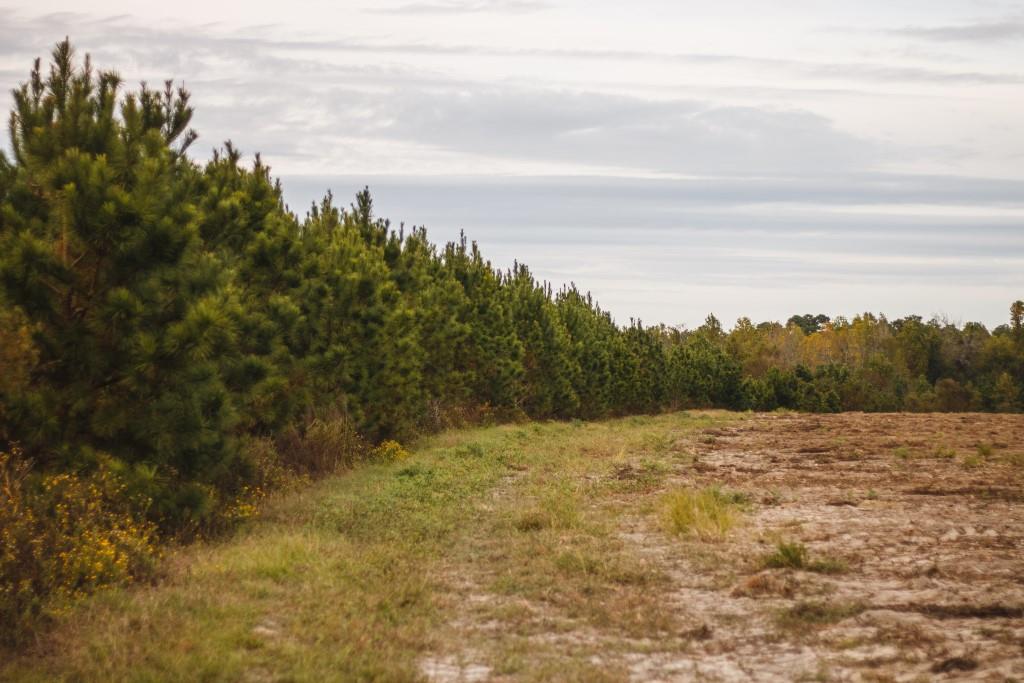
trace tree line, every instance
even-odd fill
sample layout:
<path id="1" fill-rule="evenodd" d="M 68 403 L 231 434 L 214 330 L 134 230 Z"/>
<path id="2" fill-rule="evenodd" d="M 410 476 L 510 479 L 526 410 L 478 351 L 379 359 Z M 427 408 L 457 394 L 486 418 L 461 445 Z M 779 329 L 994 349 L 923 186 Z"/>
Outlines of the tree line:
<path id="1" fill-rule="evenodd" d="M 286 456 L 326 429 L 369 444 L 484 419 L 584 419 L 688 407 L 820 411 L 1019 411 L 1024 380 L 1024 304 L 1014 303 L 1010 323 L 990 331 L 978 323 L 958 325 L 913 316 L 894 320 L 865 313 L 850 320 L 810 314 L 756 325 L 744 318 L 728 331 L 713 317 L 694 330 L 618 323 L 575 284 L 555 290 L 519 262 L 506 271 L 493 266 L 470 240 L 433 244 L 423 228 L 404 229 L 375 216 L 368 189 L 345 209 L 329 194 L 300 217 L 285 205 L 281 188 L 259 156 L 248 166 L 229 142 L 204 164 L 190 158 L 192 104 L 184 88 L 125 90 L 118 75 L 78 62 L 67 40 L 55 48 L 48 72 L 37 61 L 28 81 L 15 91 L 10 124 L 10 158 L 0 155 L 0 450 L 30 461 L 37 472 L 112 472 L 145 517 L 169 532 L 211 519 L 275 465 L 295 466 Z"/>

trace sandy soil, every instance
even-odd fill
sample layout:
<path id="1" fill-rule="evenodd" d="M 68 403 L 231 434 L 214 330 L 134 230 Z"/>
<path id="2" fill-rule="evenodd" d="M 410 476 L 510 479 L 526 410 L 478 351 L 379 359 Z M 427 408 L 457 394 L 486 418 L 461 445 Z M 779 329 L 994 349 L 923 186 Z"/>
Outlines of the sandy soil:
<path id="1" fill-rule="evenodd" d="M 672 466 L 652 490 L 616 494 L 612 522 L 620 552 L 665 578 L 641 589 L 667 615 L 639 632 L 558 611 L 558 600 L 495 593 L 487 588 L 502 569 L 465 559 L 485 556 L 494 539 L 476 538 L 477 548 L 448 570 L 458 578 L 449 651 L 423 659 L 423 674 L 434 681 L 560 679 L 557 669 L 501 667 L 494 657 L 515 633 L 539 650 L 587 661 L 587 670 L 565 669 L 565 676 L 585 680 L 598 670 L 611 680 L 664 681 L 835 681 L 1024 680 L 1024 417 L 1000 415 L 848 415 L 769 414 L 681 436 L 669 446 Z M 745 522 L 720 543 L 701 543 L 670 537 L 659 524 L 655 502 L 666 489 L 715 485 L 747 494 Z M 764 568 L 763 559 L 780 541 L 803 542 L 811 557 L 830 561 L 833 572 Z M 606 476 L 626 476 L 631 470 L 620 464 Z M 595 590 L 592 600 L 609 599 Z"/>

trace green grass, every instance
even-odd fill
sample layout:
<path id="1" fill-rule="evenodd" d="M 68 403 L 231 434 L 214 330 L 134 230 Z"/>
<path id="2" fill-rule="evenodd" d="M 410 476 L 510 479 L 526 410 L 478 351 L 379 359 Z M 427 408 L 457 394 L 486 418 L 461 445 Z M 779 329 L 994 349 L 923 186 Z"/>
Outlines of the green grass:
<path id="1" fill-rule="evenodd" d="M 746 498 L 739 494 L 724 492 L 715 486 L 702 489 L 683 489 L 672 492 L 666 495 L 663 502 L 663 517 L 666 528 L 673 534 L 692 537 L 705 541 L 721 540 L 735 527 L 739 524 L 742 518 L 741 507 Z"/>
<path id="2" fill-rule="evenodd" d="M 837 574 L 847 571 L 846 562 L 830 557 L 813 558 L 804 544 L 797 542 L 780 541 L 773 552 L 766 555 L 762 560 L 761 565 L 765 568 L 795 569 L 826 574 Z"/>
<path id="3" fill-rule="evenodd" d="M 365 466 L 271 503 L 264 516 L 225 542 L 196 545 L 179 551 L 168 561 L 166 580 L 159 586 L 110 591 L 86 602 L 56 626 L 38 660 L 19 658 L 0 666 L 0 679 L 165 680 L 242 680 L 249 677 L 277 680 L 317 680 L 328 670 L 339 680 L 408 679 L 416 677 L 415 652 L 425 647 L 439 619 L 430 581 L 423 571 L 464 521 L 465 507 L 526 458 L 511 446 L 507 427 L 438 436 L 423 443 L 409 462 Z M 470 444 L 447 444 L 471 438 Z"/>

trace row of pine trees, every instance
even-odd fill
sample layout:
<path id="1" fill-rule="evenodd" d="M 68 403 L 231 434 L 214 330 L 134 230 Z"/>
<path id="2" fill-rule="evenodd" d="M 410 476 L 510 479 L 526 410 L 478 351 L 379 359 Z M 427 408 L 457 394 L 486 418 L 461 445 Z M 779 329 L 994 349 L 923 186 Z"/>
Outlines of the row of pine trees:
<path id="1" fill-rule="evenodd" d="M 421 229 L 396 229 L 375 216 L 368 190 L 345 210 L 328 195 L 301 219 L 284 205 L 280 186 L 260 159 L 245 168 L 231 143 L 202 165 L 190 158 L 192 106 L 183 88 L 124 90 L 118 76 L 77 61 L 67 41 L 56 46 L 48 73 L 37 62 L 28 82 L 15 92 L 10 127 L 11 158 L 0 157 L 0 450 L 16 447 L 42 471 L 82 471 L 112 466 L 155 520 L 170 530 L 213 513 L 213 501 L 238 491 L 255 473 L 248 440 L 300 432 L 326 414 L 341 416 L 368 442 L 400 438 L 483 417 L 588 418 L 688 407 L 812 410 L 1019 410 L 1024 372 L 1024 345 L 1019 318 L 992 333 L 980 325 L 954 326 L 912 317 L 894 322 L 868 315 L 849 321 L 810 316 L 756 326 L 743 319 L 728 333 L 713 317 L 693 332 L 632 322 L 622 327 L 575 285 L 555 291 L 521 264 L 498 271 L 465 239 L 438 248 Z"/>

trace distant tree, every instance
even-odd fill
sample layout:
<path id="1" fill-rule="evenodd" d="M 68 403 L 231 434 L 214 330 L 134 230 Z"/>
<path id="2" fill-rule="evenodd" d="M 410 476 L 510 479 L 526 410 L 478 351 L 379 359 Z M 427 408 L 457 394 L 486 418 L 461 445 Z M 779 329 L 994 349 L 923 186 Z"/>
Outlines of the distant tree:
<path id="1" fill-rule="evenodd" d="M 935 385 L 936 406 L 938 410 L 946 412 L 962 412 L 970 410 L 974 403 L 973 395 L 969 388 L 965 387 L 955 380 L 950 378 L 942 378 Z"/>
<path id="2" fill-rule="evenodd" d="M 803 315 L 793 315 L 787 320 L 787 325 L 794 325 L 800 328 L 805 334 L 809 335 L 822 329 L 824 325 L 830 321 L 829 317 L 823 314 L 805 314 Z"/>
<path id="3" fill-rule="evenodd" d="M 1019 338 L 1024 334 L 1024 301 L 1018 300 L 1011 304 L 1010 310 L 1011 318 L 1011 328 L 1014 334 Z"/>
<path id="4" fill-rule="evenodd" d="M 1001 372 L 998 377 L 992 391 L 992 399 L 993 407 L 996 411 L 1001 412 L 1012 413 L 1019 412 L 1021 408 L 1021 388 L 1008 372 Z"/>

